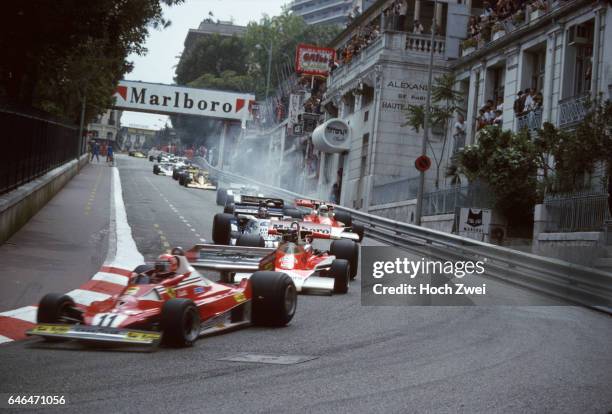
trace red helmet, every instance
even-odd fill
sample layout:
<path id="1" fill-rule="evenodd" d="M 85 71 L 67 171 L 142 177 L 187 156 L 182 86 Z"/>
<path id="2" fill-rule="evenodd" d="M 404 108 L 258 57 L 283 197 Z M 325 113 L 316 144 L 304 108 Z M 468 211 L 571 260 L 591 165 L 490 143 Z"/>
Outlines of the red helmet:
<path id="1" fill-rule="evenodd" d="M 161 254 L 158 258 L 155 264 L 156 270 L 162 272 L 176 272 L 179 266 L 179 259 L 175 256 L 168 254 Z"/>

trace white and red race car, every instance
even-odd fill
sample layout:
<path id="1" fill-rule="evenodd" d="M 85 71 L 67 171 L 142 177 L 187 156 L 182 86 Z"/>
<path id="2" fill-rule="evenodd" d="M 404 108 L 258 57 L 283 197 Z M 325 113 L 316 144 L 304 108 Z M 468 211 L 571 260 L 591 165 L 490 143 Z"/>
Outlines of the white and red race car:
<path id="1" fill-rule="evenodd" d="M 363 239 L 364 233 L 364 229 L 363 225 L 352 222 L 352 218 L 350 214 L 342 211 L 335 211 L 333 205 L 327 203 L 322 201 L 310 199 L 297 199 L 295 202 L 296 206 L 306 210 L 306 214 L 301 217 L 303 221 L 302 226 L 306 226 L 311 231 L 316 232 L 316 225 L 331 227 L 330 234 L 331 238 L 348 238 L 359 241 Z"/>

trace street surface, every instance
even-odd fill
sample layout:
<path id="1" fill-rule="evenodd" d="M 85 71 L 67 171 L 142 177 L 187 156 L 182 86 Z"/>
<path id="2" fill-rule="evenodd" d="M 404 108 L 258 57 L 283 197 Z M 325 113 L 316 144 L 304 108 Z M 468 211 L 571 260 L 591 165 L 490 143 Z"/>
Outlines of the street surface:
<path id="1" fill-rule="evenodd" d="M 0 395 L 31 393 L 66 396 L 68 404 L 56 409 L 70 413 L 148 412 L 165 413 L 172 407 L 182 412 L 319 412 L 356 413 L 425 412 L 506 413 L 510 412 L 603 413 L 612 410 L 612 319 L 607 315 L 579 307 L 370 307 L 360 306 L 359 277 L 347 295 L 328 297 L 300 296 L 296 316 L 286 329 L 252 328 L 200 340 L 190 349 L 161 349 L 151 353 L 90 350 L 43 346 L 38 339 L 0 344 Z M 0 246 L 0 256 L 5 263 L 14 255 L 9 278 L 3 268 L 1 302 L 3 309 L 32 304 L 46 291 L 67 291 L 86 281 L 99 267 L 104 258 L 104 214 L 81 217 L 95 181 L 100 173 L 94 206 L 108 205 L 110 168 L 93 165 L 77 177 L 7 245 Z M 211 238 L 212 216 L 221 210 L 215 203 L 215 192 L 183 188 L 169 177 L 154 176 L 150 161 L 117 156 L 127 216 L 138 249 L 148 261 L 171 246 L 187 247 Z M 316 359 L 293 365 L 220 361 L 224 358 L 246 353 L 282 356 L 310 356 Z M 13 284 L 19 266 L 23 266 L 23 283 L 33 287 L 38 276 L 42 285 L 35 288 Z M 57 205 L 61 211 L 52 222 L 43 219 L 48 209 Z M 530 293 L 508 286 L 508 296 Z"/>

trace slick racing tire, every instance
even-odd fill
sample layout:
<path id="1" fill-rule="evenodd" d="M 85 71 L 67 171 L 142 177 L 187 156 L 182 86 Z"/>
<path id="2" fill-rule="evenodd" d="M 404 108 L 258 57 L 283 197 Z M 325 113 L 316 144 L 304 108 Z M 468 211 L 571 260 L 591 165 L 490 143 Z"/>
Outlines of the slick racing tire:
<path id="1" fill-rule="evenodd" d="M 214 243 L 220 245 L 229 245 L 231 240 L 231 225 L 234 219 L 234 215 L 223 213 L 219 213 L 214 216 L 213 220 L 213 224 L 212 233 Z"/>
<path id="2" fill-rule="evenodd" d="M 156 163 L 153 167 L 153 173 L 156 175 L 158 175 L 160 171 L 160 169 L 158 165 Z"/>
<path id="3" fill-rule="evenodd" d="M 363 239 L 365 230 L 363 225 L 361 224 L 353 223 L 351 227 L 352 228 L 352 232 L 358 235 L 359 237 L 359 241 L 360 243 Z"/>
<path id="4" fill-rule="evenodd" d="M 334 218 L 338 221 L 342 222 L 346 227 L 350 227 L 352 224 L 352 218 L 350 214 L 342 211 L 335 211 L 334 214 Z"/>
<path id="5" fill-rule="evenodd" d="M 154 161 L 154 157 L 153 156 L 149 156 L 149 161 L 152 162 Z"/>
<path id="6" fill-rule="evenodd" d="M 350 271 L 350 265 L 348 261 L 343 259 L 337 259 L 332 262 L 329 272 L 329 276 L 334 279 L 334 294 L 345 294 L 349 291 Z"/>
<path id="7" fill-rule="evenodd" d="M 198 310 L 194 302 L 188 299 L 178 298 L 173 298 L 163 304 L 161 316 L 162 342 L 165 345 L 171 347 L 185 347 L 192 346 L 195 341 L 198 337 L 200 332 L 200 318 Z"/>
<path id="8" fill-rule="evenodd" d="M 280 272 L 264 271 L 257 271 L 251 276 L 250 281 L 252 288 L 253 301 L 252 306 L 252 319 L 254 324 L 265 326 L 284 326 L 288 324 L 294 316 L 297 306 L 297 291 L 294 283 L 290 277 L 285 274 Z"/>
<path id="9" fill-rule="evenodd" d="M 175 167 L 172 172 L 172 177 L 174 180 L 178 180 L 179 178 L 179 172 Z"/>
<path id="10" fill-rule="evenodd" d="M 227 197 L 227 190 L 223 188 L 219 188 L 217 189 L 216 198 L 216 204 L 220 206 L 225 206 L 225 202 Z"/>
<path id="11" fill-rule="evenodd" d="M 74 312 L 74 308 L 75 304 L 73 299 L 69 296 L 64 294 L 48 293 L 40 300 L 37 312 L 37 323 L 55 323 L 62 322 L 62 318 L 66 316 L 70 317 Z"/>
<path id="12" fill-rule="evenodd" d="M 286 216 L 297 219 L 302 220 L 304 215 L 301 211 L 295 208 L 289 208 L 285 207 L 284 209 L 283 207 L 283 214 Z"/>
<path id="13" fill-rule="evenodd" d="M 331 243 L 330 250 L 330 254 L 334 255 L 338 259 L 343 259 L 349 261 L 351 279 L 355 278 L 357 274 L 357 269 L 359 257 L 359 248 L 358 244 L 351 240 L 341 239 L 343 240 L 336 240 Z"/>
<path id="14" fill-rule="evenodd" d="M 224 206 L 224 213 L 229 214 L 234 214 L 235 205 L 232 203 Z"/>
<path id="15" fill-rule="evenodd" d="M 258 234 L 241 234 L 238 238 L 236 242 L 236 246 L 255 247 L 265 247 L 265 240 Z"/>

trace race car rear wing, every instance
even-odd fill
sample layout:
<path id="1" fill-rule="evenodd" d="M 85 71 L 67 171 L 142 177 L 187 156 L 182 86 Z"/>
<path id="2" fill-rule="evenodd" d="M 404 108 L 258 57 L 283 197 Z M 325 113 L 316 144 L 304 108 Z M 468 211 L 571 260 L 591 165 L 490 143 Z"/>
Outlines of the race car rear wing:
<path id="1" fill-rule="evenodd" d="M 235 203 L 234 208 L 234 214 L 257 215 L 260 206 L 265 206 L 269 215 L 272 217 L 284 217 L 283 207 L 285 202 L 281 199 L 268 198 L 264 197 L 250 196 L 242 195 L 239 203 Z"/>
<path id="2" fill-rule="evenodd" d="M 260 262 L 267 256 L 276 250 L 272 248 L 249 247 L 203 244 L 198 244 L 186 252 L 186 256 L 193 267 L 202 269 L 222 271 L 228 271 L 253 272 L 260 269 Z"/>
<path id="3" fill-rule="evenodd" d="M 316 239 L 333 239 L 331 240 L 344 239 L 359 240 L 359 235 L 355 233 L 350 232 L 348 228 L 340 227 L 334 227 L 332 226 L 309 222 L 296 222 L 299 224 L 300 232 L 309 232 L 312 237 Z M 268 234 L 280 233 L 285 230 L 288 230 L 294 228 L 296 221 L 285 221 L 281 220 L 277 221 L 270 221 Z"/>

